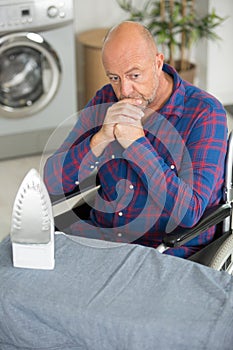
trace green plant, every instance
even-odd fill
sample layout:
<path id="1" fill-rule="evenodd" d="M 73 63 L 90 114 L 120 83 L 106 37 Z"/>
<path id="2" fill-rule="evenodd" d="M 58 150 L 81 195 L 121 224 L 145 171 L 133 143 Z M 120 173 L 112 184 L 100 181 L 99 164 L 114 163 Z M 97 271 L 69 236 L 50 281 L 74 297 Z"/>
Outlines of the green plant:
<path id="1" fill-rule="evenodd" d="M 215 28 L 221 24 L 226 18 L 223 18 L 217 15 L 214 9 L 210 13 L 203 17 L 199 17 L 195 9 L 195 0 L 150 0 L 144 3 L 141 9 L 135 7 L 132 0 L 116 0 L 121 8 L 130 14 L 129 20 L 140 22 L 147 26 L 147 27 L 155 38 L 158 45 L 162 45 L 164 51 L 166 56 L 165 46 L 167 49 L 168 55 L 165 57 L 167 62 L 174 66 L 179 70 L 184 70 L 189 69 L 190 64 L 189 59 L 191 46 L 200 39 L 205 38 L 215 40 L 219 38 L 215 32 Z"/>

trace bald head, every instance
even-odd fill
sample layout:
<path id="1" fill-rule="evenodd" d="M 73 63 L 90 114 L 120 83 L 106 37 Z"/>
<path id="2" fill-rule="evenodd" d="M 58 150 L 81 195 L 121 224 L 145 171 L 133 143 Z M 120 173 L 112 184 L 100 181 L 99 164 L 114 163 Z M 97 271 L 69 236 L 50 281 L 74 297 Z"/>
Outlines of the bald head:
<path id="1" fill-rule="evenodd" d="M 153 56 L 157 54 L 157 48 L 153 37 L 148 29 L 144 26 L 136 22 L 130 21 L 125 21 L 113 27 L 107 34 L 104 41 L 103 48 L 103 55 L 105 50 L 109 48 L 111 44 L 119 46 L 124 47 L 124 44 L 128 49 L 132 45 L 137 46 L 135 45 L 140 45 L 145 46 L 146 50 L 150 52 Z"/>

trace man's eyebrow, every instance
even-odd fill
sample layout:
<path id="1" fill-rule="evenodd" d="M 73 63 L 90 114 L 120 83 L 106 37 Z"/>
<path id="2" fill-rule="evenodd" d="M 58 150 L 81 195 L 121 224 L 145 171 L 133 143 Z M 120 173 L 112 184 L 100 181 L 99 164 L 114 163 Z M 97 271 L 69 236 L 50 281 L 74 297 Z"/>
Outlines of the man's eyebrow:
<path id="1" fill-rule="evenodd" d="M 108 70 L 106 73 L 106 75 L 112 75 L 117 76 L 117 74 L 109 72 Z"/>
<path id="2" fill-rule="evenodd" d="M 130 68 L 129 70 L 125 72 L 125 74 L 129 74 L 134 71 L 137 70 L 141 70 L 141 68 L 137 66 Z M 107 75 L 111 75 L 118 76 L 118 74 L 107 71 L 106 73 Z"/>
<path id="3" fill-rule="evenodd" d="M 136 66 L 131 68 L 125 73 L 128 74 L 136 70 L 141 70 L 140 67 L 137 66 L 136 68 Z"/>

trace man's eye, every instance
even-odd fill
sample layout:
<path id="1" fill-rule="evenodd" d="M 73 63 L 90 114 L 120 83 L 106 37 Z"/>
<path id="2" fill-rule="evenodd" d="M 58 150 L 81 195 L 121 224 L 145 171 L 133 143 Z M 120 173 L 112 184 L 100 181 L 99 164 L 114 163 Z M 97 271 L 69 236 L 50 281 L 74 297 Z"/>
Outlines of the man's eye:
<path id="1" fill-rule="evenodd" d="M 131 75 L 131 79 L 133 79 L 134 80 L 139 78 L 140 76 L 140 75 L 138 72 L 137 74 L 133 74 Z"/>
<path id="2" fill-rule="evenodd" d="M 117 76 L 109 76 L 110 81 L 114 83 L 117 83 L 119 81 L 119 77 Z"/>

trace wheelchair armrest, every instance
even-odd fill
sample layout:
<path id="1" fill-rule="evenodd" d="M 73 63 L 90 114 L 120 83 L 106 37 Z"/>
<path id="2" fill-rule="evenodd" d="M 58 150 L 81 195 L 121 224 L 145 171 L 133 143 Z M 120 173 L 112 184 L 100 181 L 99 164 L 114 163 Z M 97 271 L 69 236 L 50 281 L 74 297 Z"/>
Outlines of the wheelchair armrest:
<path id="1" fill-rule="evenodd" d="M 232 207 L 230 203 L 227 203 L 216 205 L 205 210 L 204 214 L 200 220 L 196 225 L 191 228 L 180 228 L 175 229 L 172 233 L 166 234 L 163 238 L 163 243 L 168 247 L 179 247 L 183 245 L 187 242 L 196 237 L 200 234 L 213 226 L 218 224 L 231 215 Z"/>
<path id="2" fill-rule="evenodd" d="M 79 219 L 88 219 L 91 207 L 88 203 L 93 203 L 94 201 L 96 191 L 100 188 L 97 172 L 98 171 L 94 171 L 90 176 L 85 179 L 72 190 L 71 192 L 57 196 L 50 196 L 53 208 L 54 221 L 56 229 L 60 231 L 64 230 L 67 227 L 74 223 Z"/>
<path id="3" fill-rule="evenodd" d="M 54 195 L 50 194 L 50 198 L 53 206 L 55 206 L 63 202 L 73 198 L 80 194 L 90 190 L 93 189 L 99 185 L 98 176 L 97 177 L 97 172 L 95 169 L 91 174 L 80 183 L 79 182 L 72 191 L 58 195 Z"/>

